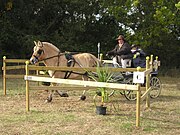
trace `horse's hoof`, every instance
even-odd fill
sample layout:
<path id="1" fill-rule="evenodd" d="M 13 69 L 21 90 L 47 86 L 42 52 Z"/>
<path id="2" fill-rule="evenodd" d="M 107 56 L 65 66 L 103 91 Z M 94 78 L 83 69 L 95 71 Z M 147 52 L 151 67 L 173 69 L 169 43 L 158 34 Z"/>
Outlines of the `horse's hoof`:
<path id="1" fill-rule="evenodd" d="M 47 97 L 47 100 L 46 98 L 45 103 L 50 103 L 52 100 L 52 98 Z"/>
<path id="2" fill-rule="evenodd" d="M 69 95 L 65 92 L 61 92 L 57 90 L 56 92 L 60 95 L 58 96 L 65 97 L 69 97 Z"/>
<path id="3" fill-rule="evenodd" d="M 83 94 L 80 98 L 80 100 L 83 100 L 83 102 L 86 98 L 85 94 L 84 96 Z"/>
<path id="4" fill-rule="evenodd" d="M 43 102 L 45 103 L 49 103 L 49 101 L 47 99 Z"/>
<path id="5" fill-rule="evenodd" d="M 63 97 L 68 97 L 70 96 L 66 93 L 64 93 L 62 92 L 60 96 Z"/>

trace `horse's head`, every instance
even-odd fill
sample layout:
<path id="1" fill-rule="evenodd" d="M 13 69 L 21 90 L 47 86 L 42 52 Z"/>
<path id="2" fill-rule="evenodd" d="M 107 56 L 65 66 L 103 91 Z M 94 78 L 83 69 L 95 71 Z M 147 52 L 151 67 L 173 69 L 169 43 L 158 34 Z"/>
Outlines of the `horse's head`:
<path id="1" fill-rule="evenodd" d="M 34 41 L 35 47 L 34 45 L 33 53 L 30 59 L 30 61 L 32 64 L 36 64 L 39 60 L 40 61 L 44 59 L 44 52 L 43 47 L 43 43 L 39 41 L 35 42 L 37 41 Z"/>

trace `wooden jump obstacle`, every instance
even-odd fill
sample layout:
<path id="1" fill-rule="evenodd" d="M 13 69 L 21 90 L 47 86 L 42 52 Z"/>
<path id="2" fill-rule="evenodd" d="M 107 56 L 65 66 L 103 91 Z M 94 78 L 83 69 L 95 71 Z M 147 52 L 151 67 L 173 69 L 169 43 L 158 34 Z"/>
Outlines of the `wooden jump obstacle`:
<path id="1" fill-rule="evenodd" d="M 5 96 L 7 93 L 7 83 L 8 79 L 22 79 L 24 78 L 24 74 L 11 74 L 7 73 L 7 71 L 12 70 L 25 69 L 25 62 L 30 60 L 24 59 L 7 59 L 5 55 L 3 58 L 3 68 L 2 66 L 3 74 L 3 92 Z M 36 75 L 39 76 L 39 71 L 42 70 L 56 70 L 56 67 L 54 68 L 49 67 L 49 69 L 45 67 L 42 66 L 38 68 L 39 67 L 34 66 L 35 68 L 36 69 L 31 68 L 32 70 L 36 70 Z M 137 69 L 131 68 L 126 69 L 116 68 L 110 68 L 110 71 L 115 72 L 121 72 L 128 71 L 132 72 Z M 74 71 L 83 71 L 85 70 L 90 71 L 94 71 L 95 73 L 96 69 L 97 68 L 83 68 L 85 69 L 79 68 L 73 68 Z M 62 70 L 66 71 L 71 69 L 72 68 L 65 67 L 61 67 Z M 16 64 L 16 65 L 11 66 L 13 65 L 7 65 L 10 64 Z M 140 70 L 142 71 L 145 69 L 143 68 Z M 20 64 L 22 65 L 17 65 L 18 64 Z M 43 85 L 42 88 L 44 87 Z M 61 87 L 56 87 L 59 88 Z"/>
<path id="2" fill-rule="evenodd" d="M 140 87 L 140 85 L 139 83 L 136 85 L 108 83 L 87 81 L 88 82 L 84 81 L 76 80 L 51 78 L 34 76 L 30 76 L 29 73 L 30 70 L 37 70 L 35 71 L 42 70 L 54 70 L 73 71 L 85 71 L 83 70 L 90 71 L 96 71 L 96 68 L 83 68 L 55 67 L 51 67 L 39 66 L 29 65 L 29 61 L 26 61 L 26 66 L 22 65 L 24 66 L 6 66 L 6 62 L 24 62 L 25 60 L 20 61 L 22 60 L 7 59 L 3 57 L 3 83 L 4 95 L 6 95 L 6 78 L 8 78 L 8 76 L 6 74 L 6 70 L 11 69 L 25 68 L 26 72 L 26 74 L 25 76 L 23 75 L 26 82 L 26 111 L 30 111 L 29 100 L 29 90 L 32 89 L 38 89 L 38 87 L 40 87 L 40 89 L 47 88 L 47 86 L 42 86 L 34 87 L 29 86 L 29 81 L 37 81 L 52 82 L 56 83 L 73 84 L 83 86 L 85 85 L 88 86 L 83 88 L 96 87 L 104 87 L 116 89 L 125 90 L 133 90 L 137 92 L 136 109 L 136 127 L 139 127 L 140 125 L 140 102 L 145 99 L 146 99 L 146 107 L 150 107 L 149 97 L 149 93 L 151 89 L 150 84 L 150 72 L 152 72 L 154 67 L 153 66 L 153 55 L 151 55 L 151 58 L 147 57 L 146 62 L 146 68 L 137 68 L 139 69 L 131 68 L 124 69 L 120 68 L 109 68 L 111 72 L 120 72 L 129 71 L 131 72 L 136 71 L 140 72 L 139 71 L 145 72 L 144 73 L 146 77 L 146 85 L 145 89 L 146 91 L 141 97 L 141 90 L 144 88 Z M 50 87 L 47 89 L 53 89 L 53 90 L 61 88 L 59 87 Z M 14 78 L 22 78 L 22 76 L 16 75 L 18 76 L 14 76 Z M 156 56 L 156 60 L 157 62 L 157 58 Z"/>
<path id="3" fill-rule="evenodd" d="M 29 89 L 31 88 L 29 85 L 29 81 L 39 81 L 48 82 L 65 84 L 74 85 L 85 86 L 98 88 L 96 87 L 103 87 L 116 89 L 123 90 L 132 90 L 137 92 L 136 109 L 136 127 L 139 127 L 140 125 L 140 104 L 142 99 L 143 101 L 146 97 L 146 106 L 150 108 L 149 93 L 151 89 L 149 82 L 150 84 L 150 74 L 153 70 L 153 66 L 152 65 L 153 62 L 152 57 L 154 56 L 151 56 L 151 60 L 149 60 L 149 57 L 147 57 L 146 62 L 146 66 L 145 71 L 143 71 L 146 77 L 146 91 L 141 97 L 141 90 L 140 83 L 139 83 L 136 85 L 123 84 L 113 83 L 98 82 L 90 81 L 84 81 L 68 79 L 60 79 L 56 78 L 44 77 L 30 76 L 29 74 L 29 70 L 55 70 L 76 71 L 96 71 L 96 68 L 77 68 L 53 67 L 42 67 L 29 65 L 29 63 L 27 60 L 26 65 L 26 74 L 24 77 L 24 78 L 26 82 L 26 111 L 30 111 L 29 93 Z M 122 71 L 135 71 L 135 69 L 119 69 Z M 139 66 L 136 71 L 139 72 L 141 69 Z M 114 70 L 117 71 L 117 69 L 113 68 L 110 71 Z"/>

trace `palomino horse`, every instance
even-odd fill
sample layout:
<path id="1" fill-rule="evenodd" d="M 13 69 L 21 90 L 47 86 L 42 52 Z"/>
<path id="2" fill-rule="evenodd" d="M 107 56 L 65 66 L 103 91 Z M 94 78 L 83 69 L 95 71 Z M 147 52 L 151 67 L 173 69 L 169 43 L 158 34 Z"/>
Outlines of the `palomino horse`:
<path id="1" fill-rule="evenodd" d="M 99 59 L 98 59 L 93 55 L 89 53 L 80 53 L 72 55 L 68 55 L 65 53 L 61 53 L 61 52 L 57 47 L 50 43 L 46 42 L 41 42 L 39 41 L 35 42 L 34 40 L 35 45 L 34 47 L 34 51 L 30 59 L 31 64 L 35 64 L 40 61 L 43 61 L 46 66 L 59 66 L 78 67 L 94 67 L 98 65 L 99 63 Z M 53 71 L 49 70 L 48 72 L 51 78 L 63 78 L 67 79 L 67 78 L 71 79 L 75 79 L 80 77 L 81 75 L 83 80 L 88 80 L 88 77 L 86 71 L 83 72 L 85 73 L 75 72 Z M 51 102 L 52 100 L 52 96 L 54 91 L 51 91 L 47 98 L 46 102 Z M 81 99 L 83 99 L 82 97 L 86 98 L 85 97 L 84 95 L 85 91 L 84 91 L 82 96 Z M 56 92 L 57 92 L 60 94 L 57 90 Z"/>

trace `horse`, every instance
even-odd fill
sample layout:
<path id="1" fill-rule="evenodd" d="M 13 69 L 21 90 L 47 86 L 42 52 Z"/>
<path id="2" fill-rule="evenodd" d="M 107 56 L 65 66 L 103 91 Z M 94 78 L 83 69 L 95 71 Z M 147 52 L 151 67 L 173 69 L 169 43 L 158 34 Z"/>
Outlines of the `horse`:
<path id="1" fill-rule="evenodd" d="M 75 53 L 71 55 L 71 54 L 66 53 L 62 53 L 56 46 L 51 43 L 48 42 L 34 41 L 35 47 L 34 45 L 33 52 L 33 53 L 30 59 L 31 64 L 35 64 L 41 61 L 43 61 L 44 65 L 47 66 L 56 66 L 79 67 L 95 67 L 99 65 L 100 64 L 100 60 L 90 53 Z M 88 80 L 88 76 L 86 71 L 82 72 L 64 71 L 55 71 L 49 70 L 48 72 L 50 77 L 54 78 L 69 79 L 81 79 L 86 81 Z M 51 90 L 45 102 L 51 102 L 53 96 L 54 90 Z M 81 100 L 85 100 L 85 89 L 83 92 L 83 95 L 81 96 Z M 57 93 L 60 94 L 59 91 L 56 90 Z M 51 85 L 55 85 L 57 84 L 53 84 Z"/>

